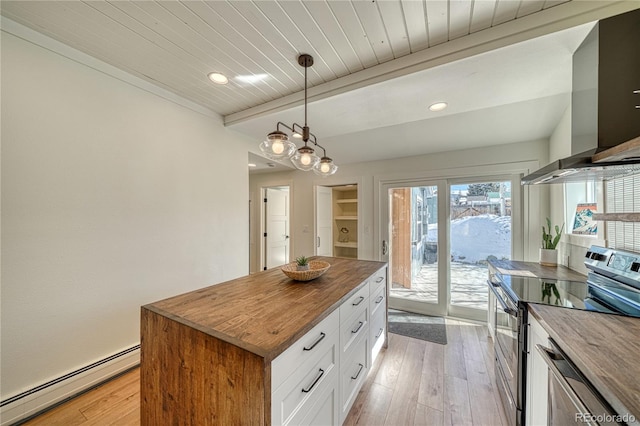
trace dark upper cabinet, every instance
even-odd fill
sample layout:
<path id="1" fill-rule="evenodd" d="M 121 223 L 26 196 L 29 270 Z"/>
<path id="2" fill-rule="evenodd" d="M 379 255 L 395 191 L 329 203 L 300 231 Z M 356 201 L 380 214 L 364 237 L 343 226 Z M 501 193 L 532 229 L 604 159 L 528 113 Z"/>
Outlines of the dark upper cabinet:
<path id="1" fill-rule="evenodd" d="M 640 8 L 632 11 L 601 20 L 574 54 L 572 114 L 572 127 L 573 135 L 572 144 L 573 152 L 580 152 L 597 147 L 598 151 L 612 147 L 640 136 L 640 106 L 640 69 Z"/>

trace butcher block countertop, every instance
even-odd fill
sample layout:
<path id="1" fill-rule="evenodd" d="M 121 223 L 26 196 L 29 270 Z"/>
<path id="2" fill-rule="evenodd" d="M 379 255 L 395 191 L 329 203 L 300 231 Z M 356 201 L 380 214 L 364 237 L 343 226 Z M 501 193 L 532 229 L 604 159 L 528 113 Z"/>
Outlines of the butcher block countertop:
<path id="1" fill-rule="evenodd" d="M 512 260 L 490 260 L 489 263 L 497 269 L 501 273 L 505 275 L 510 275 L 548 279 L 586 282 L 586 276 L 561 265 L 555 267 L 543 266 L 538 263 Z"/>
<path id="2" fill-rule="evenodd" d="M 584 311 L 530 303 L 529 310 L 541 323 L 550 336 L 619 415 L 630 414 L 636 418 L 628 424 L 640 425 L 640 364 L 637 359 L 640 352 L 640 318 L 635 318 L 609 314 Z"/>
<path id="3" fill-rule="evenodd" d="M 312 260 L 324 260 L 332 265 L 322 276 L 307 282 L 300 282 L 289 279 L 278 267 L 173 297 L 143 306 L 146 309 L 258 355 L 268 361 L 273 359 L 327 316 L 353 293 L 368 278 L 387 264 L 382 262 L 326 257 L 313 257 Z"/>

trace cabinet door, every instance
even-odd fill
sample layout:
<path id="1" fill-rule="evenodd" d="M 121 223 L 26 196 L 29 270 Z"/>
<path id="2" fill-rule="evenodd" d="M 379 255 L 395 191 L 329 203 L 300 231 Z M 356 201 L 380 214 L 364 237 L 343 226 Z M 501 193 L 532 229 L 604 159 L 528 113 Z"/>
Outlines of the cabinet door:
<path id="1" fill-rule="evenodd" d="M 529 313 L 528 336 L 527 376 L 526 395 L 526 413 L 527 425 L 536 426 L 547 425 L 548 389 L 548 368 L 546 363 L 542 357 L 534 347 L 538 344 L 547 347 L 549 336 L 536 319 Z"/>

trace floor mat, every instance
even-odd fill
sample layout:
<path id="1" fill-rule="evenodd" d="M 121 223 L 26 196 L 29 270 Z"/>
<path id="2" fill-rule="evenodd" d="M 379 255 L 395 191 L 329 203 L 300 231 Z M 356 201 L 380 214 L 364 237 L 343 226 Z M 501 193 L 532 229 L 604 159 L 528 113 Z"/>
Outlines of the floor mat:
<path id="1" fill-rule="evenodd" d="M 443 317 L 430 316 L 390 309 L 389 312 L 389 332 L 392 333 L 445 345 L 447 344 L 446 325 Z"/>

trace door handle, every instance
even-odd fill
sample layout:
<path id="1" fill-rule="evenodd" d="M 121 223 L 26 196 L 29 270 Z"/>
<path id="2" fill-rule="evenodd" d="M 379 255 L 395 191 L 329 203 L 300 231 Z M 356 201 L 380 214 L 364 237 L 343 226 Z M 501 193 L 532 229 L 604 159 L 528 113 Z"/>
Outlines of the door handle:
<path id="1" fill-rule="evenodd" d="M 319 248 L 321 244 L 320 241 L 320 236 L 318 236 L 317 239 L 317 247 Z"/>
<path id="2" fill-rule="evenodd" d="M 386 240 L 383 240 L 382 245 L 382 256 L 387 255 L 388 249 L 388 244 Z"/>

